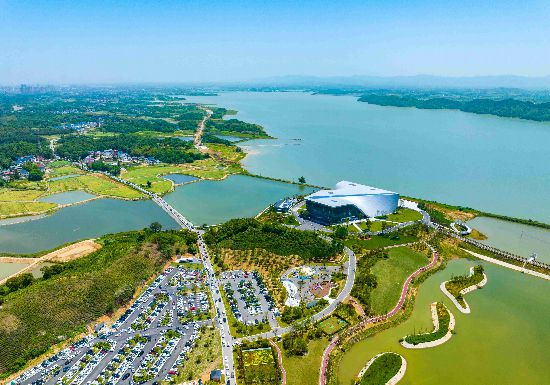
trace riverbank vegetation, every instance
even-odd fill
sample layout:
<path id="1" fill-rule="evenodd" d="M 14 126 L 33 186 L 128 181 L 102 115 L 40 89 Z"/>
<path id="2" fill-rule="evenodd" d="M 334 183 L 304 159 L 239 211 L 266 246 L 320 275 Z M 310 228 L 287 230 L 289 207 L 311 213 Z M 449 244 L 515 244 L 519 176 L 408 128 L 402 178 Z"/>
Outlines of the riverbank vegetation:
<path id="1" fill-rule="evenodd" d="M 24 366 L 27 361 L 44 353 L 52 346 L 85 331 L 88 325 L 100 317 L 112 314 L 131 300 L 139 287 L 150 277 L 158 274 L 173 255 L 183 253 L 196 242 L 196 235 L 186 231 L 155 232 L 144 230 L 104 236 L 98 240 L 103 246 L 99 251 L 63 264 L 63 268 L 55 271 L 40 279 L 33 280 L 29 285 L 11 291 L 4 297 L 0 315 L 0 376 L 4 377 Z"/>
<path id="2" fill-rule="evenodd" d="M 438 322 L 438 329 L 431 332 L 425 333 L 416 333 L 406 336 L 401 340 L 412 345 L 417 345 L 423 343 L 427 343 L 436 341 L 444 337 L 449 331 L 451 316 L 449 310 L 441 303 L 437 301 L 436 305 L 436 314 Z"/>
<path id="3" fill-rule="evenodd" d="M 402 363 L 401 356 L 395 353 L 389 352 L 382 354 L 375 359 L 361 378 L 356 383 L 356 385 L 384 385 L 400 370 Z"/>
<path id="4" fill-rule="evenodd" d="M 454 276 L 448 281 L 445 283 L 445 287 L 449 293 L 454 296 L 459 304 L 463 306 L 467 306 L 466 305 L 463 297 L 460 291 L 471 286 L 479 284 L 484 278 L 484 270 L 482 265 L 478 265 L 474 267 L 472 275 L 468 274 L 469 275 Z"/>
<path id="5" fill-rule="evenodd" d="M 206 122 L 205 131 L 208 134 L 215 134 L 232 136 L 257 139 L 264 138 L 264 139 L 271 138 L 265 131 L 263 127 L 257 124 L 244 122 L 237 119 L 221 119 L 211 118 Z"/>

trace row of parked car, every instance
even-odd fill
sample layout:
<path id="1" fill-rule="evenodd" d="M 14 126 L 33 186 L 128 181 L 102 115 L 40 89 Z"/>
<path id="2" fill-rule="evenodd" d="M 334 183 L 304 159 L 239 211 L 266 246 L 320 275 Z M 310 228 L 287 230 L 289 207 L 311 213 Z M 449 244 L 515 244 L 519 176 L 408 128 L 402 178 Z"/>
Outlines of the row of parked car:
<path id="1" fill-rule="evenodd" d="M 96 349 L 96 353 L 91 349 L 79 360 L 75 362 L 72 366 L 66 366 L 62 369 L 65 374 L 55 383 L 61 385 L 68 383 L 76 385 L 82 384 L 87 376 L 96 368 L 105 356 L 107 352 L 103 347 Z M 116 347 L 116 341 L 108 338 L 107 342 L 111 351 Z"/>

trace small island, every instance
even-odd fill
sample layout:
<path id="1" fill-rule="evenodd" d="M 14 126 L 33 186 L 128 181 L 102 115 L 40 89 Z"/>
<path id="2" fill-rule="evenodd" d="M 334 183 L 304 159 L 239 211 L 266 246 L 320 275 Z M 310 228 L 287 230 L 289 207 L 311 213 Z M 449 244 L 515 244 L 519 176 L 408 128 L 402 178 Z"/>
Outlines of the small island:
<path id="1" fill-rule="evenodd" d="M 431 304 L 432 320 L 434 325 L 434 329 L 431 333 L 414 334 L 404 337 L 400 342 L 405 348 L 414 349 L 431 348 L 442 344 L 448 341 L 452 336 L 455 325 L 455 320 L 453 314 L 449 311 L 445 305 L 439 302 L 435 302 Z"/>
<path id="2" fill-rule="evenodd" d="M 470 268 L 470 273 L 466 276 L 459 276 L 451 278 L 451 280 L 443 282 L 440 286 L 440 288 L 447 297 L 448 296 L 458 309 L 460 311 L 465 314 L 469 314 L 471 310 L 468 304 L 465 300 L 463 296 L 468 293 L 484 286 L 487 282 L 487 277 L 482 266 L 478 264 L 478 266 Z"/>
<path id="3" fill-rule="evenodd" d="M 396 353 L 390 352 L 385 352 L 377 355 L 368 361 L 364 368 L 359 372 L 357 381 L 354 383 L 357 385 L 372 385 L 397 384 L 403 377 L 406 371 L 407 363 L 404 357 Z"/>

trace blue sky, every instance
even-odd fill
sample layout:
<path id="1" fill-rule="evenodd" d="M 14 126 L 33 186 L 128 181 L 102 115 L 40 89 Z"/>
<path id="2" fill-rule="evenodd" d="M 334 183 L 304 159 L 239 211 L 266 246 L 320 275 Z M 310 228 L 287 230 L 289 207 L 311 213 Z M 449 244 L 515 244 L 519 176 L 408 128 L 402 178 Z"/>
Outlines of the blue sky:
<path id="1" fill-rule="evenodd" d="M 327 76 L 340 75 L 407 75 L 424 74 L 460 76 L 512 74 L 534 76 L 550 75 L 550 1 L 445 1 L 343 1 L 235 1 L 231 0 L 219 1 L 54 1 L 0 0 L 0 84 L 35 83 L 72 83 L 233 81 L 292 74 Z"/>

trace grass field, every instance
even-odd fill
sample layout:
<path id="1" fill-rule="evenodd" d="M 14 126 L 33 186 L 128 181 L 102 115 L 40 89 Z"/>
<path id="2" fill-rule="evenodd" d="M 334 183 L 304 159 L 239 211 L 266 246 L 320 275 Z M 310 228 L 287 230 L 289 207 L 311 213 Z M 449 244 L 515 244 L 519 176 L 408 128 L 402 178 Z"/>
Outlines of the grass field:
<path id="1" fill-rule="evenodd" d="M 352 238 L 345 241 L 346 246 L 354 248 L 369 250 L 377 249 L 383 247 L 396 245 L 409 243 L 414 242 L 418 240 L 418 238 L 414 236 L 408 236 L 400 235 L 398 239 L 393 239 L 389 236 L 378 236 L 374 235 L 370 239 L 366 240 Z"/>
<path id="2" fill-rule="evenodd" d="M 15 202 L 11 201 L 5 202 L 0 201 L 0 218 L 13 216 L 24 215 L 29 215 L 40 214 L 48 211 L 57 207 L 57 205 L 53 203 L 43 202 Z"/>
<path id="3" fill-rule="evenodd" d="M 323 353 L 329 343 L 326 338 L 320 338 L 308 342 L 308 353 L 304 356 L 287 356 L 283 350 L 282 343 L 277 343 L 283 353 L 283 365 L 287 374 L 287 384 L 292 385 L 318 385 L 319 381 L 319 370 Z"/>
<path id="4" fill-rule="evenodd" d="M 371 291 L 371 307 L 375 314 L 384 314 L 393 308 L 399 299 L 403 284 L 407 277 L 413 272 L 419 268 L 427 264 L 428 260 L 426 256 L 407 247 L 400 247 L 388 250 L 388 258 L 378 261 L 371 270 L 376 277 L 377 281 L 377 287 Z"/>
<path id="5" fill-rule="evenodd" d="M 173 165 L 158 165 L 156 166 L 137 166 L 129 168 L 121 174 L 122 178 L 129 181 L 144 187 L 151 191 L 160 194 L 164 194 L 172 190 L 172 182 L 162 177 L 164 175 L 175 173 L 186 173 L 186 167 Z M 151 187 L 147 188 L 146 185 L 148 181 L 151 182 Z"/>
<path id="6" fill-rule="evenodd" d="M 348 323 L 344 320 L 338 317 L 334 316 L 329 316 L 331 317 L 327 318 L 319 323 L 319 326 L 324 333 L 330 336 L 338 332 L 346 327 Z"/>
<path id="7" fill-rule="evenodd" d="M 49 182 L 49 193 L 52 194 L 76 190 L 82 190 L 95 195 L 102 195 L 126 199 L 135 199 L 142 198 L 143 194 L 129 187 L 115 181 L 101 174 L 87 174 L 81 176 L 67 179 L 63 179 Z"/>
<path id="8" fill-rule="evenodd" d="M 179 369 L 179 373 L 175 379 L 177 383 L 199 379 L 202 379 L 203 383 L 209 380 L 209 375 L 211 370 L 217 369 L 222 367 L 222 357 L 221 344 L 218 329 L 211 327 L 204 327 L 201 331 L 199 338 L 197 340 L 196 345 L 190 352 L 183 364 Z"/>
<path id="9" fill-rule="evenodd" d="M 396 212 L 387 216 L 387 220 L 395 222 L 401 222 L 418 221 L 422 219 L 422 214 L 417 211 L 411 209 L 405 208 L 399 208 Z"/>
<path id="10" fill-rule="evenodd" d="M 387 353 L 378 357 L 372 364 L 360 380 L 359 385 L 385 385 L 399 370 L 402 363 L 401 357 L 394 353 Z"/>
<path id="11" fill-rule="evenodd" d="M 82 174 L 85 172 L 79 168 L 69 164 L 69 165 L 60 166 L 60 167 L 51 168 L 51 170 L 48 175 L 49 178 L 57 177 L 62 176 L 74 174 Z"/>
<path id="12" fill-rule="evenodd" d="M 2 188 L 0 191 L 0 202 L 4 203 L 5 202 L 28 201 L 33 201 L 45 193 L 45 191 L 39 189 L 25 190 Z"/>

